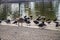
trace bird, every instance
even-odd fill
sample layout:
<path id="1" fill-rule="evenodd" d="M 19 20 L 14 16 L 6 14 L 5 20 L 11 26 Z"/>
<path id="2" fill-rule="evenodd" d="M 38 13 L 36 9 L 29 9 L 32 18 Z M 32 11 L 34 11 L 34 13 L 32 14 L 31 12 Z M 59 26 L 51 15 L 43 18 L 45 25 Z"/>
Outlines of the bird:
<path id="1" fill-rule="evenodd" d="M 57 19 L 56 17 L 53 21 L 55 21 L 53 22 L 57 21 Z"/>
<path id="2" fill-rule="evenodd" d="M 14 21 L 13 24 L 17 24 L 17 21 Z"/>
<path id="3" fill-rule="evenodd" d="M 27 20 L 27 16 L 24 16 L 24 22 L 28 21 Z"/>
<path id="4" fill-rule="evenodd" d="M 31 21 L 33 18 L 33 16 L 30 16 Z"/>
<path id="5" fill-rule="evenodd" d="M 1 23 L 2 23 L 1 19 L 0 22 Z"/>
<path id="6" fill-rule="evenodd" d="M 28 25 L 30 25 L 31 21 L 30 23 L 30 18 L 28 17 L 24 19 L 25 23 Z"/>
<path id="7" fill-rule="evenodd" d="M 41 20 L 39 16 L 36 20 L 40 21 Z"/>
<path id="8" fill-rule="evenodd" d="M 24 16 L 25 19 L 27 16 Z"/>
<path id="9" fill-rule="evenodd" d="M 30 18 L 28 16 L 26 23 L 28 24 L 32 23 L 30 21 Z"/>
<path id="10" fill-rule="evenodd" d="M 32 23 L 30 21 L 26 21 L 27 25 L 28 24 Z"/>
<path id="11" fill-rule="evenodd" d="M 10 20 L 9 19 L 4 22 L 9 23 L 10 23 Z"/>
<path id="12" fill-rule="evenodd" d="M 49 25 L 51 23 L 50 19 L 47 19 L 46 21 Z"/>
<path id="13" fill-rule="evenodd" d="M 56 27 L 59 27 L 60 26 L 59 22 L 54 22 L 56 23 Z"/>
<path id="14" fill-rule="evenodd" d="M 56 25 L 56 27 L 59 27 L 60 25 L 58 21 L 57 22 L 57 18 L 56 17 L 53 21 Z"/>
<path id="15" fill-rule="evenodd" d="M 49 24 L 52 22 L 50 21 L 46 22 Z"/>
<path id="16" fill-rule="evenodd" d="M 38 24 L 40 23 L 36 20 L 32 22 L 36 23 L 34 24 Z"/>
<path id="17" fill-rule="evenodd" d="M 43 22 L 41 23 L 37 26 L 42 27 L 47 25 Z"/>

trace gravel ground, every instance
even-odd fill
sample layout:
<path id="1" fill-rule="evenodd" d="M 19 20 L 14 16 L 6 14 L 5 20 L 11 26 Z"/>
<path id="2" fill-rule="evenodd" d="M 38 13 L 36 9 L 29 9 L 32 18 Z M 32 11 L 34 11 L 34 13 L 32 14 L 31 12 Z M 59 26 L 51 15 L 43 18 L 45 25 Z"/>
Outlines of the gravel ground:
<path id="1" fill-rule="evenodd" d="M 60 31 L 54 30 L 49 30 L 45 29 L 35 28 L 23 27 L 11 26 L 3 25 L 5 26 L 1 25 L 0 26 L 0 36 L 1 40 L 60 40 Z"/>
<path id="2" fill-rule="evenodd" d="M 52 22 L 49 24 L 45 22 L 45 24 L 48 26 L 44 26 L 45 29 L 54 30 L 59 30 L 60 32 L 60 26 L 56 28 L 55 26 L 56 24 Z M 31 22 L 30 26 L 26 26 L 28 25 L 25 23 L 21 24 L 25 27 L 32 28 L 41 28 L 32 21 Z M 3 21 L 1 24 L 2 25 L 13 26 L 17 26 L 18 28 L 18 24 L 13 24 L 12 25 L 13 21 L 9 24 L 8 24 Z"/>

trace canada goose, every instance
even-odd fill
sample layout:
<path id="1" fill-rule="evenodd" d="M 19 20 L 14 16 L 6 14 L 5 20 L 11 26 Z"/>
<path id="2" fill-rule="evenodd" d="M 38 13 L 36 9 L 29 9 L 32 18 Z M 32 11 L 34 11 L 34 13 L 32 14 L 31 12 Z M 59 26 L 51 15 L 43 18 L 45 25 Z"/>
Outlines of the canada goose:
<path id="1" fill-rule="evenodd" d="M 47 25 L 43 22 L 41 23 L 37 26 L 42 27 Z"/>
<path id="2" fill-rule="evenodd" d="M 9 23 L 10 23 L 10 20 L 9 19 L 4 22 Z"/>

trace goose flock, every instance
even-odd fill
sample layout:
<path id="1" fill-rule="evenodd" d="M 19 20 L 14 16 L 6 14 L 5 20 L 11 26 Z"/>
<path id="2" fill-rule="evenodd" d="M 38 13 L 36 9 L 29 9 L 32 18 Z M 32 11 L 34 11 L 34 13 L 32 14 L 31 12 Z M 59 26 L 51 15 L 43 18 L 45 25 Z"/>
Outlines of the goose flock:
<path id="1" fill-rule="evenodd" d="M 18 23 L 25 23 L 27 26 L 31 26 L 35 24 L 36 26 L 38 26 L 38 27 L 44 27 L 49 25 L 51 25 L 51 23 L 52 23 L 52 26 L 53 24 L 56 24 L 54 25 L 55 27 L 59 27 L 60 26 L 59 22 L 57 21 L 57 18 L 52 21 L 49 19 L 46 20 L 46 18 L 45 17 L 41 17 L 41 16 L 38 17 L 36 19 L 33 20 L 33 16 L 27 17 L 27 16 L 24 16 L 24 18 L 19 18 L 18 20 L 14 20 L 13 22 L 10 19 L 7 19 L 7 20 L 0 20 L 0 25 L 2 23 L 3 24 L 3 21 L 4 21 L 6 24 L 16 24 L 17 25 Z M 33 24 L 33 23 L 35 23 Z M 53 22 L 53 23 L 52 22 Z"/>

